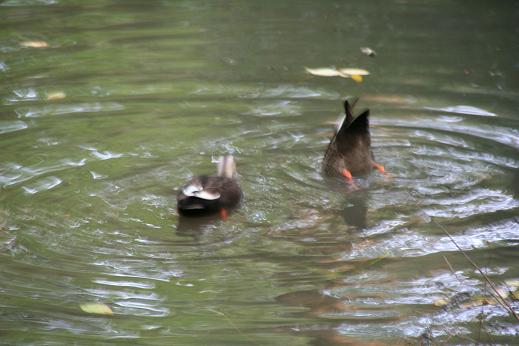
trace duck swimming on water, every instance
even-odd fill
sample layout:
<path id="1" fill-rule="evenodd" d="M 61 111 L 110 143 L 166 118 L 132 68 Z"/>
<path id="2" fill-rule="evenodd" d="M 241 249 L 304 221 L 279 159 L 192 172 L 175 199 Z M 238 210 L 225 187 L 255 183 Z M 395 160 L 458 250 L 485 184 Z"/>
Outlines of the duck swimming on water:
<path id="1" fill-rule="evenodd" d="M 181 189 L 177 195 L 177 209 L 180 214 L 188 216 L 206 215 L 219 212 L 223 220 L 226 220 L 229 210 L 234 208 L 238 205 L 242 198 L 242 191 L 237 181 L 236 176 L 237 175 L 235 162 L 232 155 L 226 155 L 220 157 L 217 167 L 217 174 L 211 176 L 203 175 L 194 177 Z"/>
<path id="2" fill-rule="evenodd" d="M 355 117 L 353 114 L 353 109 L 359 98 L 355 98 L 351 103 L 347 100 L 343 101 L 346 115 L 342 122 L 338 124 L 337 129 L 328 146 L 323 161 L 323 171 L 326 176 L 341 176 L 345 178 L 348 183 L 354 186 L 353 179 L 354 175 L 367 176 L 374 168 L 382 173 L 386 173 L 383 166 L 375 162 L 373 154 L 371 150 L 371 139 L 369 129 L 369 109 L 365 110 Z"/>

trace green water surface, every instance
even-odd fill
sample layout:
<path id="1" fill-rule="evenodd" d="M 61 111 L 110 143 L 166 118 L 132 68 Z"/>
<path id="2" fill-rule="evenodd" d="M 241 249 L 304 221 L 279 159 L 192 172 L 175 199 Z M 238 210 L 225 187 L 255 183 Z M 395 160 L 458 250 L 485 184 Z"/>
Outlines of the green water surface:
<path id="1" fill-rule="evenodd" d="M 444 233 L 442 226 L 505 294 L 519 279 L 519 3 L 511 1 L 154 1 L 0 0 L 0 345 L 326 345 L 450 343 L 516 344 L 519 323 L 491 299 L 487 283 Z M 373 154 L 390 174 L 357 181 L 360 191 L 350 192 L 345 184 L 325 181 L 319 167 L 344 97 L 361 96 L 359 107 L 371 108 Z M 245 198 L 242 207 L 225 220 L 179 220 L 175 200 L 176 189 L 194 174 L 213 173 L 218 155 L 234 154 Z M 304 67 L 360 67 L 371 72 L 361 83 L 346 78 L 312 76 Z M 113 316 L 82 312 L 80 304 L 102 303 L 112 308 Z M 375 58 L 361 54 L 361 46 L 376 50 Z M 517 312 L 519 303 L 507 298 Z"/>

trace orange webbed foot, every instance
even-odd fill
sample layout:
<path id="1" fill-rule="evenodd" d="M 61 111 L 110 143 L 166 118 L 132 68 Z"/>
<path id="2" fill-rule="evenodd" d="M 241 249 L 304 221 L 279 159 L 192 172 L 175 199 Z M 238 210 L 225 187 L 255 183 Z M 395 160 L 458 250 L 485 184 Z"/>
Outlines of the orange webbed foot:
<path id="1" fill-rule="evenodd" d="M 385 174 L 386 174 L 386 172 L 384 166 L 374 162 L 373 164 L 373 168 L 374 168 L 380 172 L 380 173 Z"/>
<path id="2" fill-rule="evenodd" d="M 220 216 L 224 222 L 225 221 L 226 221 L 228 217 L 228 213 L 226 209 L 225 208 L 221 208 L 220 211 Z"/>
<path id="3" fill-rule="evenodd" d="M 353 180 L 353 177 L 351 173 L 348 169 L 343 169 L 342 171 L 342 175 L 345 179 L 348 184 L 350 185 L 353 190 L 358 190 L 358 187 Z"/>
<path id="4" fill-rule="evenodd" d="M 343 169 L 342 172 L 342 174 L 345 178 L 347 182 L 352 182 L 353 180 L 353 179 L 352 175 L 350 171 L 346 169 Z"/>
<path id="5" fill-rule="evenodd" d="M 392 181 L 394 177 L 393 176 L 392 174 L 387 172 L 384 167 L 384 166 L 375 162 L 373 162 L 373 168 L 377 170 L 384 175 L 384 180 L 388 181 Z"/>

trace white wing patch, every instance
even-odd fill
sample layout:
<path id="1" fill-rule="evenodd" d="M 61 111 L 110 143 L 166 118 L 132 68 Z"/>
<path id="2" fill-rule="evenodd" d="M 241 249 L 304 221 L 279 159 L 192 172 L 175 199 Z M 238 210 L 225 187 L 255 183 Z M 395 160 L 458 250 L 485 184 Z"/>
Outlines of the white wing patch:
<path id="1" fill-rule="evenodd" d="M 184 195 L 189 196 L 194 196 L 194 193 L 198 192 L 204 189 L 199 185 L 191 184 L 189 185 L 184 187 L 182 192 L 183 192 Z"/>
<path id="2" fill-rule="evenodd" d="M 220 198 L 220 194 L 215 192 L 216 193 L 213 193 L 206 191 L 203 190 L 195 194 L 196 197 L 206 200 L 215 200 L 219 198 Z"/>
<path id="3" fill-rule="evenodd" d="M 214 193 L 209 192 L 204 190 L 202 186 L 197 184 L 191 184 L 185 187 L 184 186 L 183 191 L 182 191 L 184 195 L 189 196 L 195 197 L 206 200 L 215 200 L 219 198 L 220 198 L 220 194 L 216 192 Z"/>

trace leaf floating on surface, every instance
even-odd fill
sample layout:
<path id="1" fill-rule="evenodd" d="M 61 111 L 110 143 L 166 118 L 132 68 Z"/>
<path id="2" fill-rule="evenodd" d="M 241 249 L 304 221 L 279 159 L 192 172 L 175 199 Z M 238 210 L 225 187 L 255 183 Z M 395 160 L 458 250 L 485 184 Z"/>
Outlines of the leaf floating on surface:
<path id="1" fill-rule="evenodd" d="M 368 47 L 361 47 L 360 49 L 361 53 L 370 57 L 372 57 L 376 56 L 376 52 L 370 48 Z"/>
<path id="2" fill-rule="evenodd" d="M 344 75 L 355 76 L 353 75 L 361 76 L 365 76 L 370 74 L 369 71 L 365 70 L 366 69 L 352 68 L 342 68 L 338 70 L 342 76 L 344 73 Z"/>
<path id="3" fill-rule="evenodd" d="M 66 96 L 65 92 L 61 91 L 56 91 L 54 92 L 49 92 L 47 95 L 47 100 L 57 100 L 64 99 Z"/>
<path id="4" fill-rule="evenodd" d="M 362 83 L 363 82 L 363 78 L 362 75 L 352 75 L 351 78 L 358 83 Z"/>
<path id="5" fill-rule="evenodd" d="M 106 315 L 113 315 L 113 312 L 110 307 L 104 304 L 98 303 L 90 303 L 86 304 L 81 304 L 80 306 L 81 310 L 87 313 L 93 314 Z"/>
<path id="6" fill-rule="evenodd" d="M 20 45 L 24 47 L 33 48 L 48 48 L 49 46 L 47 42 L 45 41 L 22 41 L 24 42 L 20 42 Z"/>
<path id="7" fill-rule="evenodd" d="M 507 280 L 506 279 L 505 284 L 508 286 L 516 289 L 519 288 L 519 280 L 515 279 L 516 280 Z"/>
<path id="8" fill-rule="evenodd" d="M 510 294 L 510 291 L 502 287 L 498 287 L 496 290 L 496 291 L 500 298 L 506 299 Z"/>
<path id="9" fill-rule="evenodd" d="M 363 76 L 370 75 L 369 71 L 363 69 L 351 68 L 343 68 L 339 69 L 331 68 L 317 68 L 313 69 L 305 67 L 305 70 L 309 73 L 313 75 L 319 76 L 330 77 L 339 76 L 345 78 L 350 78 L 359 83 L 363 83 Z"/>
<path id="10" fill-rule="evenodd" d="M 337 69 L 333 68 L 314 68 L 316 69 L 306 68 L 305 66 L 305 70 L 309 73 L 313 75 L 320 76 L 329 77 L 336 76 L 340 76 L 341 74 Z"/>
<path id="11" fill-rule="evenodd" d="M 445 306 L 449 303 L 448 302 L 447 300 L 443 298 L 438 298 L 440 299 L 436 299 L 433 304 L 436 306 L 441 307 Z"/>

